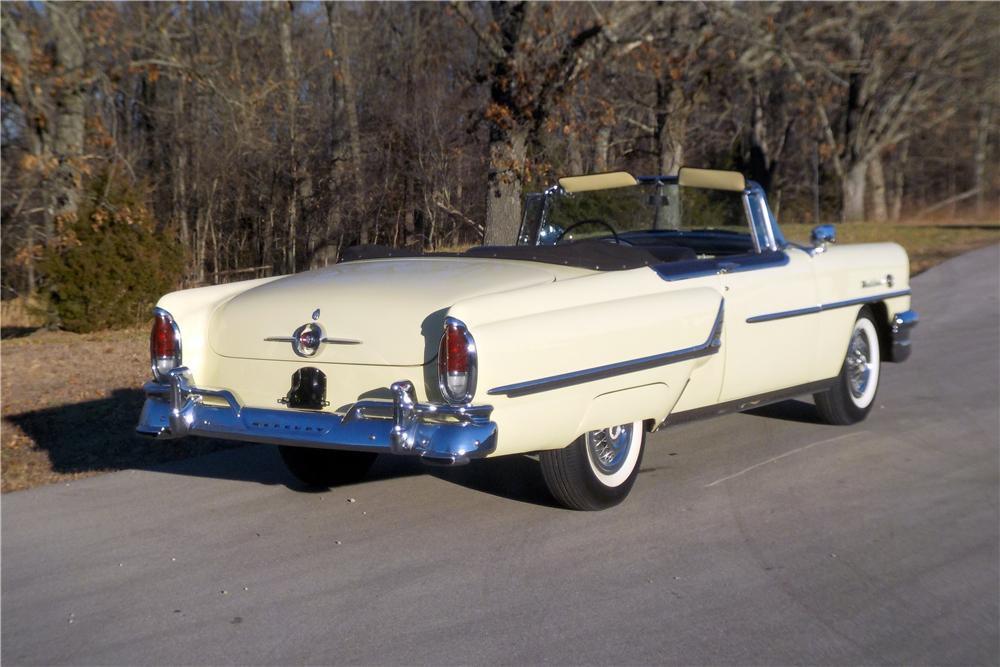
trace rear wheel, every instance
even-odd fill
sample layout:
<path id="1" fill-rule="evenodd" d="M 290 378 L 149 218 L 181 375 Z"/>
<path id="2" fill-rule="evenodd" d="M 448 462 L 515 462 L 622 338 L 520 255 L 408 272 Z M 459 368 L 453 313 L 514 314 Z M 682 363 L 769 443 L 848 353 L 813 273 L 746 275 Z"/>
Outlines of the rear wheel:
<path id="1" fill-rule="evenodd" d="M 278 446 L 279 453 L 289 472 L 300 481 L 310 487 L 326 488 L 354 483 L 364 478 L 378 455 L 370 452 L 343 451 L 289 446 Z"/>
<path id="2" fill-rule="evenodd" d="M 586 433 L 564 449 L 540 452 L 541 469 L 548 489 L 561 504 L 572 509 L 591 511 L 609 508 L 622 502 L 630 492 L 639 471 L 646 437 L 642 422 L 638 421 Z"/>
<path id="3" fill-rule="evenodd" d="M 861 311 L 855 323 L 844 364 L 834 384 L 829 390 L 813 395 L 821 418 L 829 424 L 840 425 L 854 424 L 865 419 L 874 404 L 880 376 L 880 357 L 879 340 L 872 310 L 866 306 Z"/>

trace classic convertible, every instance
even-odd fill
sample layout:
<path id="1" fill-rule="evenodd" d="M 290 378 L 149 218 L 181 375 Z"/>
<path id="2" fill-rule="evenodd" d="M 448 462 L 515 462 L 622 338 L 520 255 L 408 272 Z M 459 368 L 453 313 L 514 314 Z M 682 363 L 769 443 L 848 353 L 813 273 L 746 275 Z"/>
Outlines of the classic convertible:
<path id="1" fill-rule="evenodd" d="M 684 168 L 676 177 L 636 177 L 620 172 L 564 178 L 543 193 L 528 195 L 517 246 L 475 247 L 463 253 L 423 254 L 377 247 L 351 248 L 337 265 L 304 273 L 173 292 L 158 301 L 151 336 L 152 380 L 137 431 L 161 439 L 195 435 L 276 444 L 291 473 L 309 485 L 328 486 L 360 480 L 379 454 L 415 456 L 430 464 L 454 465 L 485 457 L 537 453 L 545 483 L 558 501 L 571 508 L 596 511 L 623 501 L 637 477 L 648 432 L 691 419 L 749 409 L 792 396 L 812 393 L 822 419 L 836 425 L 864 420 L 874 402 L 883 361 L 904 361 L 917 315 L 910 308 L 908 255 L 896 244 L 835 246 L 833 226 L 816 227 L 811 247 L 785 241 L 760 186 L 735 172 Z"/>

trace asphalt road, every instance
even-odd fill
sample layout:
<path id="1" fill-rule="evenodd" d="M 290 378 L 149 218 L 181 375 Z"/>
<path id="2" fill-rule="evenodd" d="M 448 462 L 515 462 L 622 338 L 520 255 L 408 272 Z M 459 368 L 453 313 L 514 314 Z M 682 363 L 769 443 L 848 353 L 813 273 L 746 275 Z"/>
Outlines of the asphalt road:
<path id="1" fill-rule="evenodd" d="M 377 664 L 505 663 L 860 664 L 998 664 L 1000 413 L 1000 247 L 993 246 L 953 260 L 914 279 L 914 302 L 922 317 L 909 363 L 885 366 L 877 407 L 865 423 L 847 428 L 817 425 L 811 402 L 788 402 L 746 414 L 675 427 L 652 437 L 637 486 L 624 506 L 601 513 L 576 513 L 552 507 L 532 460 L 521 457 L 431 474 L 411 462 L 379 462 L 372 481 L 318 495 L 296 491 L 271 447 L 245 447 L 149 471 L 127 471 L 2 497 L 2 659 L 4 664 L 356 663 Z"/>

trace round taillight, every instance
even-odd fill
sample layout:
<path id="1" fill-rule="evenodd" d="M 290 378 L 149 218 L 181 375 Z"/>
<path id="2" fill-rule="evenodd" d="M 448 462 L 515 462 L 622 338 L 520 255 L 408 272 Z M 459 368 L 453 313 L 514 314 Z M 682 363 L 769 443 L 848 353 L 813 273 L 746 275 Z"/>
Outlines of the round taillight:
<path id="1" fill-rule="evenodd" d="M 439 347 L 438 364 L 438 382 L 443 398 L 451 404 L 465 404 L 471 401 L 475 392 L 477 360 L 475 342 L 462 321 L 447 317 Z"/>
<path id="2" fill-rule="evenodd" d="M 180 333 L 175 321 L 169 313 L 161 309 L 155 309 L 153 325 L 150 338 L 150 349 L 151 365 L 154 377 L 158 380 L 162 381 L 166 380 L 168 373 L 181 365 L 181 348 Z"/>

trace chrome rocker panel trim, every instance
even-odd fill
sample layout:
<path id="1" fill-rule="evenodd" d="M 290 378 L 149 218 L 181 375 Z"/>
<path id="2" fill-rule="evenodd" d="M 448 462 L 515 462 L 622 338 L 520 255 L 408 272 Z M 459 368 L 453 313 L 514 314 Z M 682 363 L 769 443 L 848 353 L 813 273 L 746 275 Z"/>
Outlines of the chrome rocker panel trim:
<path id="1" fill-rule="evenodd" d="M 912 350 L 910 334 L 912 330 L 919 322 L 919 315 L 913 309 L 896 314 L 893 318 L 890 334 L 891 338 L 890 360 L 894 362 L 902 362 L 909 358 Z"/>
<path id="2" fill-rule="evenodd" d="M 242 441 L 338 450 L 350 450 L 418 456 L 427 463 L 447 465 L 463 464 L 474 458 L 484 457 L 496 450 L 497 425 L 489 419 L 492 406 L 453 406 L 417 402 L 413 384 L 405 380 L 392 384 L 393 401 L 367 399 L 357 402 L 344 414 L 314 411 L 253 408 L 244 406 L 232 391 L 195 387 L 189 369 L 183 367 L 170 371 L 168 384 L 150 382 L 143 387 L 147 396 L 136 432 L 163 440 L 193 435 Z M 206 405 L 202 400 L 207 397 L 225 400 L 227 406 Z"/>
<path id="3" fill-rule="evenodd" d="M 791 310 L 754 316 L 747 318 L 746 323 L 758 323 L 818 313 L 835 309 L 870 303 L 878 302 L 887 299 L 911 295 L 911 289 L 906 289 L 894 292 L 872 295 L 857 298 Z"/>
<path id="4" fill-rule="evenodd" d="M 720 303 L 717 315 L 711 331 L 705 342 L 698 345 L 655 355 L 614 363 L 592 368 L 492 388 L 487 393 L 491 395 L 506 395 L 512 398 L 593 381 L 615 376 L 649 369 L 717 353 L 721 346 L 721 338 L 724 315 L 724 298 Z"/>

